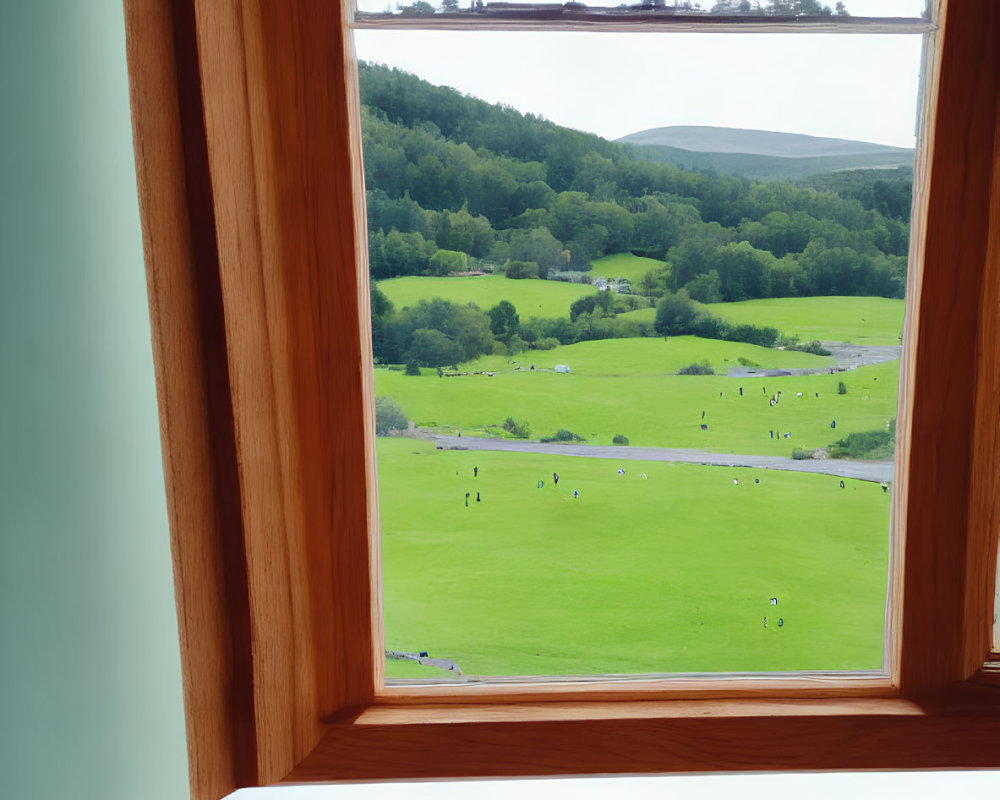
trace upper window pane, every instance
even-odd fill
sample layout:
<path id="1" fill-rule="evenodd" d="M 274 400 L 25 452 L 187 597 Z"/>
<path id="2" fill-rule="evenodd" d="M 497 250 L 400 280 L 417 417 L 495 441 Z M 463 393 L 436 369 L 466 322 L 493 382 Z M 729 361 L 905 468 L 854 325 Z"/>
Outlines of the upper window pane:
<path id="1" fill-rule="evenodd" d="M 919 37 L 535 33 L 358 32 L 376 361 L 378 448 L 388 675 L 397 678 L 465 677 L 806 670 L 881 668 L 899 347 L 902 327 L 920 44 Z"/>

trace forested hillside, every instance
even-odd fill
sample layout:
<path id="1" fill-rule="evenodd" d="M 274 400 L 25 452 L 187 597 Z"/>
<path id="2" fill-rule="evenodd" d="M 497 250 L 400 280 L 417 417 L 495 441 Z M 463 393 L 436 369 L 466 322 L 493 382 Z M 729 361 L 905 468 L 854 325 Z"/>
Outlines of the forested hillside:
<path id="1" fill-rule="evenodd" d="M 693 298 L 707 302 L 808 295 L 877 295 L 901 298 L 905 283 L 908 224 L 898 186 L 878 194 L 862 177 L 803 186 L 700 173 L 632 159 L 624 146 L 439 87 L 397 70 L 361 63 L 360 73 L 372 275 L 376 279 L 405 275 L 444 275 L 477 266 L 516 277 L 571 279 L 601 255 L 630 251 L 666 262 L 631 290 L 655 298 L 686 288 Z"/>

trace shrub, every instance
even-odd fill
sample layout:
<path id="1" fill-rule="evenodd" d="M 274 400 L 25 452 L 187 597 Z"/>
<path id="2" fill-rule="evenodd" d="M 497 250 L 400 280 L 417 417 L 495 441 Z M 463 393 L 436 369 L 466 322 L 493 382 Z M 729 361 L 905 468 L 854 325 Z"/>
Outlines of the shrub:
<path id="1" fill-rule="evenodd" d="M 421 374 L 420 370 L 419 365 L 416 361 L 411 360 L 406 363 L 405 371 L 404 374 L 413 376 L 414 375 L 418 376 Z"/>
<path id="2" fill-rule="evenodd" d="M 550 350 L 560 345 L 560 343 L 558 339 L 554 337 L 544 337 L 537 340 L 534 344 L 534 348 L 538 350 Z"/>
<path id="3" fill-rule="evenodd" d="M 791 458 L 794 460 L 804 460 L 811 459 L 813 456 L 812 451 L 799 447 L 794 447 L 791 454 Z"/>
<path id="4" fill-rule="evenodd" d="M 534 262 L 516 261 L 508 261 L 504 268 L 505 273 L 507 278 L 514 279 L 534 279 L 539 277 L 539 269 L 538 264 Z"/>
<path id="5" fill-rule="evenodd" d="M 760 367 L 760 364 L 751 360 L 748 358 L 740 356 L 737 360 L 740 365 L 747 367 Z"/>
<path id="6" fill-rule="evenodd" d="M 551 437 L 543 437 L 539 440 L 544 443 L 551 442 L 560 442 L 577 441 L 582 442 L 586 440 L 584 438 L 566 429 L 560 429 Z"/>
<path id="7" fill-rule="evenodd" d="M 830 356 L 832 352 L 824 348 L 819 340 L 814 340 L 798 346 L 796 349 L 819 356 Z"/>
<path id="8" fill-rule="evenodd" d="M 622 445 L 626 446 L 629 445 L 629 438 L 621 434 L 616 434 L 613 438 L 613 444 L 618 445 Z"/>
<path id="9" fill-rule="evenodd" d="M 843 395 L 847 395 L 847 387 L 843 381 L 839 381 L 837 390 L 838 394 Z"/>
<path id="10" fill-rule="evenodd" d="M 502 426 L 504 430 L 511 434 L 516 438 L 527 439 L 530 435 L 530 426 L 528 423 L 519 421 L 512 417 L 507 417 Z"/>
<path id="11" fill-rule="evenodd" d="M 894 428 L 889 430 L 860 432 L 849 434 L 846 438 L 839 440 L 830 447 L 830 455 L 834 458 L 850 458 L 872 460 L 891 458 L 894 451 Z"/>
<path id="12" fill-rule="evenodd" d="M 704 338 L 717 339 L 728 339 L 731 328 L 728 322 L 713 315 L 707 312 L 704 312 L 695 318 L 690 327 L 689 332 L 693 335 Z"/>
<path id="13" fill-rule="evenodd" d="M 810 353 L 816 355 L 826 356 L 831 355 L 830 351 L 823 347 L 819 340 L 814 340 L 804 343 L 800 343 L 797 336 L 779 336 L 776 341 L 776 345 L 787 350 L 791 350 Z"/>
<path id="14" fill-rule="evenodd" d="M 715 373 L 713 368 L 707 360 L 699 363 L 693 363 L 678 370 L 678 375 L 714 375 Z"/>
<path id="15" fill-rule="evenodd" d="M 764 347 L 773 347 L 778 339 L 779 333 L 777 329 L 772 327 L 758 326 L 750 324 L 742 324 L 732 327 L 724 338 L 729 341 L 743 342 Z"/>
<path id="16" fill-rule="evenodd" d="M 528 349 L 527 343 L 517 333 L 511 336 L 507 345 L 508 355 L 514 355 L 520 353 Z"/>
<path id="17" fill-rule="evenodd" d="M 390 396 L 375 397 L 375 427 L 377 435 L 384 436 L 395 430 L 407 430 L 409 422 L 400 405 Z"/>

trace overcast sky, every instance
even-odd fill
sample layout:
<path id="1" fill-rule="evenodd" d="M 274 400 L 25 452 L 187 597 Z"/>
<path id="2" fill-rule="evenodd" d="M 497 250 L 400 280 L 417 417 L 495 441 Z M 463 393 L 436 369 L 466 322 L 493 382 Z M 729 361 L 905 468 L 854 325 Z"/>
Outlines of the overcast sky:
<path id="1" fill-rule="evenodd" d="M 710 125 L 783 131 L 861 140 L 907 147 L 913 147 L 921 50 L 921 36 L 622 33 L 557 33 L 384 31 L 356 30 L 357 57 L 402 68 L 428 80 L 492 102 L 502 102 L 561 124 L 613 139 L 639 130 L 670 125 Z M 849 11 L 856 16 L 918 16 L 923 0 L 846 0 Z M 385 9 L 385 0 L 362 0 L 370 10 Z"/>

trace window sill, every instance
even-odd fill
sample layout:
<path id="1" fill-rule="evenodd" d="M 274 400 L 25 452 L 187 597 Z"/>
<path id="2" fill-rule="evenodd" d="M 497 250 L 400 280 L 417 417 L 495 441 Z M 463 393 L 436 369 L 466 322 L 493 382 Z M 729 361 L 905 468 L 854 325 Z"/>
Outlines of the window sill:
<path id="1" fill-rule="evenodd" d="M 729 770 L 978 768 L 996 766 L 1000 718 L 1000 680 L 983 676 L 983 681 L 966 684 L 922 700 L 905 699 L 887 692 L 873 697 L 787 698 L 528 703 L 496 705 L 393 704 L 381 701 L 349 720 L 329 725 L 317 747 L 285 778 L 285 783 L 343 780 L 491 777 L 568 774 L 616 774 Z"/>

